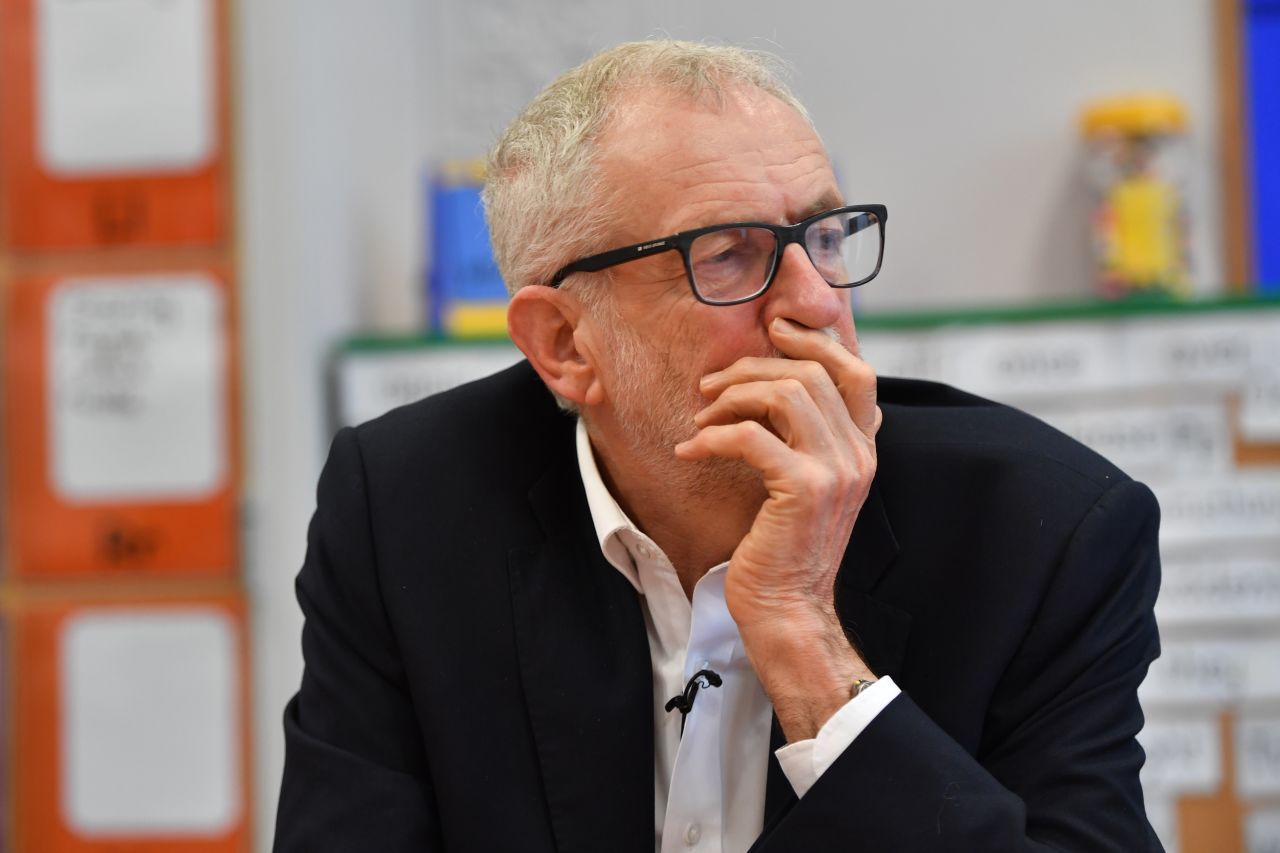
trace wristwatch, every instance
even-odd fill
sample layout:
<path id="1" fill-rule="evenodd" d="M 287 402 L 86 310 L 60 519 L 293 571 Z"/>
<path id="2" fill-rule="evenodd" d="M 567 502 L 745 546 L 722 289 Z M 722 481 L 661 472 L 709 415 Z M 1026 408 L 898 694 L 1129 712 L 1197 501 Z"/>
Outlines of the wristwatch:
<path id="1" fill-rule="evenodd" d="M 875 679 L 857 679 L 852 684 L 850 692 L 850 698 L 855 698 L 875 683 Z"/>

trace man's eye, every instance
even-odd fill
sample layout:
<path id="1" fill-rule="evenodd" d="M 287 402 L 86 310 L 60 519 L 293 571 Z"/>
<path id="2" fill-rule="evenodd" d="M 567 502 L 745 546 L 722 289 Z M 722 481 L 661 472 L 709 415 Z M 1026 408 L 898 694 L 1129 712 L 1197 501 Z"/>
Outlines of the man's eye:
<path id="1" fill-rule="evenodd" d="M 839 229 L 833 228 L 823 228 L 810 240 L 811 248 L 826 253 L 836 253 L 840 251 L 843 239 L 843 235 Z"/>
<path id="2" fill-rule="evenodd" d="M 741 259 L 749 250 L 749 243 L 743 235 L 737 232 L 721 232 L 700 239 L 693 247 L 693 260 L 696 265 L 708 264 L 713 265 L 735 262 Z"/>
<path id="3" fill-rule="evenodd" d="M 744 253 L 742 246 L 737 245 L 728 247 L 711 257 L 704 259 L 702 263 L 721 264 L 735 262 L 741 259 Z"/>

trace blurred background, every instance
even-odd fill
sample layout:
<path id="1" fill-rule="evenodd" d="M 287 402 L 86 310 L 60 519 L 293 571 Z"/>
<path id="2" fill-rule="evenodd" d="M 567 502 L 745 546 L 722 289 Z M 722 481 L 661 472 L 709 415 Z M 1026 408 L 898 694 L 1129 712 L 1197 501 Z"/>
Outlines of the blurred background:
<path id="1" fill-rule="evenodd" d="M 280 714 L 299 682 L 301 617 L 292 595 L 319 473 L 333 430 L 518 359 L 503 335 L 502 296 L 477 205 L 478 159 L 523 105 L 557 74 L 615 42 L 655 36 L 712 40 L 771 50 L 788 62 L 852 202 L 882 202 L 892 211 L 882 275 L 855 297 L 864 352 L 881 373 L 940 379 L 1024 407 L 1092 445 L 1155 488 L 1164 508 L 1165 582 L 1158 611 L 1166 651 L 1144 687 L 1147 808 L 1169 851 L 1280 851 L 1280 4 L 1272 0 L 1078 0 L 1074 3 L 817 1 L 792 7 L 758 0 L 617 4 L 496 0 L 96 0 L 0 0 L 0 422 L 3 476 L 3 744 L 0 849 L 27 851 L 269 850 L 283 756 Z"/>

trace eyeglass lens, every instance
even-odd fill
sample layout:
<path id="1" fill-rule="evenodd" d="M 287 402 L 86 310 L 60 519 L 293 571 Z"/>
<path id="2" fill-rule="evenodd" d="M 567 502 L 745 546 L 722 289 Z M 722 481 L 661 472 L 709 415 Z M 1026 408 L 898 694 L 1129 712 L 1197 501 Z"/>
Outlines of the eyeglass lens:
<path id="1" fill-rule="evenodd" d="M 694 286 L 701 297 L 710 302 L 727 302 L 748 298 L 762 291 L 769 279 L 777 253 L 777 238 L 770 229 L 749 226 L 721 229 L 696 237 L 689 246 L 689 258 Z M 848 287 L 863 283 L 874 274 L 879 259 L 881 240 L 881 222 L 873 212 L 840 212 L 809 223 L 804 235 L 804 245 L 811 261 L 822 276 L 831 286 Z"/>

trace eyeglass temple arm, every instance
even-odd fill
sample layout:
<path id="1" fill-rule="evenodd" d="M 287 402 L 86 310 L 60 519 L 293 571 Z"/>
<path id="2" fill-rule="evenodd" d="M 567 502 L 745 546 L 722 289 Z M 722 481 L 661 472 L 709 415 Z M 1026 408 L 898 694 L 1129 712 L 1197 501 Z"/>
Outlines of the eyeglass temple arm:
<path id="1" fill-rule="evenodd" d="M 872 213 L 863 212 L 849 219 L 846 224 L 846 235 L 850 236 L 868 228 L 878 225 L 880 222 L 880 218 Z"/>
<path id="2" fill-rule="evenodd" d="M 558 287 L 569 275 L 579 272 L 595 272 L 617 265 L 679 248 L 673 238 L 661 239 L 619 248 L 584 258 L 563 267 L 552 279 L 552 287 Z"/>

